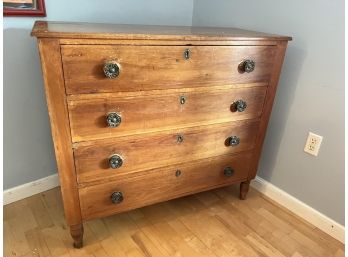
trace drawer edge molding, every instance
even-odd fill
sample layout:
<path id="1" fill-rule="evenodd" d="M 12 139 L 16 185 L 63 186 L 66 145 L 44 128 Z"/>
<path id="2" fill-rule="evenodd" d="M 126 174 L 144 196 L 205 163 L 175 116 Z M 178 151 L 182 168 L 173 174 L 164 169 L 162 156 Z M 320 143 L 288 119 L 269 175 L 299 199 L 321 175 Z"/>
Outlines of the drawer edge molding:
<path id="1" fill-rule="evenodd" d="M 176 94 L 193 92 L 202 93 L 208 93 L 214 91 L 226 91 L 241 88 L 264 87 L 268 87 L 269 83 L 267 82 L 258 82 L 254 83 L 241 83 L 221 85 L 215 85 L 208 87 L 193 87 L 190 85 L 188 85 L 183 88 L 177 89 L 178 88 L 170 89 L 148 90 L 135 91 L 123 92 L 101 93 L 83 94 L 74 94 L 66 96 L 69 104 L 74 104 L 74 101 L 83 100 L 87 100 L 105 98 L 123 98 L 145 96 L 160 96 L 168 94 Z"/>

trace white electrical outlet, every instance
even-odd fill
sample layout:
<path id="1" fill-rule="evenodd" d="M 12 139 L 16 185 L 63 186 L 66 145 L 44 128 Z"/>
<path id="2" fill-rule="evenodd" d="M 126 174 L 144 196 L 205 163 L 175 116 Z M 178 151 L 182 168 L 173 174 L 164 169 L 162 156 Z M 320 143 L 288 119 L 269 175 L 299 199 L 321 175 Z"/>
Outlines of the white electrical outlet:
<path id="1" fill-rule="evenodd" d="M 316 156 L 318 155 L 319 151 L 323 138 L 322 136 L 315 134 L 311 132 L 309 132 L 308 136 L 304 149 L 304 151 L 312 155 Z"/>

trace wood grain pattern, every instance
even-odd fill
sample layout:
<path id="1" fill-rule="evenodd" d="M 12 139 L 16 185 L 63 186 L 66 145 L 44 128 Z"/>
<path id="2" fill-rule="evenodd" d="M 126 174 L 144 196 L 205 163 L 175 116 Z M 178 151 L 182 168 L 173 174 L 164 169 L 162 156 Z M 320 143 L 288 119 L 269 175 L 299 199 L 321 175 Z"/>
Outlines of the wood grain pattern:
<path id="1" fill-rule="evenodd" d="M 81 203 L 82 216 L 84 220 L 97 217 L 101 217 L 151 204 L 204 190 L 229 184 L 243 180 L 247 177 L 251 155 L 251 153 L 246 154 L 232 155 L 228 155 L 186 163 L 179 163 L 174 166 L 150 170 L 145 171 L 134 177 L 82 188 L 79 190 Z M 110 198 L 111 194 L 116 191 L 122 192 L 124 199 L 120 204 L 113 204 Z M 230 177 L 224 176 L 224 168 L 229 167 L 234 168 L 234 174 Z M 177 177 L 176 173 L 177 169 L 181 171 L 181 175 Z"/>
<path id="2" fill-rule="evenodd" d="M 229 87 L 225 89 L 207 92 L 198 90 L 193 92 L 169 93 L 158 95 L 149 94 L 148 96 L 116 96 L 96 97 L 92 99 L 77 100 L 68 102 L 70 123 L 73 142 L 83 141 L 137 134 L 179 128 L 217 123 L 229 122 L 246 119 L 253 119 L 257 118 L 261 115 L 267 87 L 242 88 L 232 89 Z M 109 112 L 117 112 L 122 118 L 122 123 L 117 127 L 113 128 L 107 127 L 106 117 Z M 233 103 L 238 100 L 243 100 L 247 102 L 247 107 L 245 111 L 241 112 L 236 111 Z M 180 104 L 180 97 L 184 97 L 186 103 Z"/>
<path id="3" fill-rule="evenodd" d="M 76 46 L 62 45 L 62 56 L 67 94 L 97 93 L 121 91 L 132 91 L 162 89 L 179 88 L 190 86 L 208 86 L 225 84 L 259 82 L 266 82 L 270 79 L 276 47 L 270 46 L 126 46 L 122 45 L 118 46 L 103 45 L 105 46 L 83 45 Z M 106 78 L 103 72 L 104 63 L 111 60 L 115 61 L 121 65 L 120 75 L 114 79 Z M 246 59 L 251 59 L 256 62 L 255 71 L 248 73 L 240 73 L 238 69 L 239 64 Z M 183 54 L 186 49 L 190 49 L 190 59 L 185 60 Z"/>
<path id="4" fill-rule="evenodd" d="M 70 38 L 77 39 L 81 38 L 86 39 L 126 39 L 130 40 L 149 39 L 174 40 L 200 40 L 204 39 L 217 40 L 253 40 L 257 41 L 270 40 L 291 40 L 291 37 L 277 35 L 245 30 L 234 28 L 203 27 L 181 26 L 135 25 L 130 25 L 91 23 L 63 22 L 58 22 L 36 21 L 30 35 L 38 37 L 47 37 Z"/>
<path id="5" fill-rule="evenodd" d="M 252 256 L 269 257 L 289 256 L 294 257 L 343 257 L 346 246 L 303 220 L 289 211 L 276 205 L 266 197 L 251 188 L 246 201 L 241 201 L 237 198 L 239 186 L 235 185 L 205 192 L 153 205 L 100 219 L 96 219 L 85 222 L 85 246 L 81 249 L 74 249 L 71 245 L 64 219 L 60 187 L 30 197 L 14 203 L 4 206 L 4 257 L 30 256 L 59 257 L 97 257 L 134 256 L 145 257 L 160 252 L 160 256 L 217 257 L 235 256 L 248 257 Z M 51 222 L 40 222 L 43 218 Z"/>
<path id="6" fill-rule="evenodd" d="M 68 114 L 61 61 L 60 48 L 58 40 L 54 39 L 40 39 L 38 43 L 41 60 L 42 69 L 44 77 L 44 82 L 50 119 L 51 125 L 51 130 L 53 139 L 61 186 L 61 190 L 64 201 L 65 214 L 68 225 L 73 226 L 81 224 L 81 215 L 75 170 L 72 148 L 72 144 L 69 123 Z"/>
<path id="7" fill-rule="evenodd" d="M 98 180 L 99 179 L 108 179 L 118 174 L 122 174 L 155 168 L 188 161 L 226 154 L 252 150 L 253 149 L 258 127 L 258 120 L 247 121 L 190 128 L 178 130 L 160 132 L 151 134 L 130 136 L 103 140 L 95 141 L 89 141 L 76 144 L 74 151 L 76 170 L 79 183 Z M 108 161 L 113 154 L 119 154 L 123 159 L 123 165 L 117 169 L 110 169 Z M 227 145 L 228 138 L 234 135 L 240 137 L 240 144 L 233 147 Z M 181 143 L 177 143 L 177 135 L 182 135 L 185 140 Z"/>

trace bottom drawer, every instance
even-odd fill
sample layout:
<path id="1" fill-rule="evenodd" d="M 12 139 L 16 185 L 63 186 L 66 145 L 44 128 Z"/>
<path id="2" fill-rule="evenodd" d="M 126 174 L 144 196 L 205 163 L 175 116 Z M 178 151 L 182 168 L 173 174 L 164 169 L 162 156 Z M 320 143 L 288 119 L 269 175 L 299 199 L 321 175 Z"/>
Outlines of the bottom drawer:
<path id="1" fill-rule="evenodd" d="M 248 177 L 249 165 L 251 161 L 251 153 L 241 153 L 243 154 L 225 155 L 167 167 L 140 172 L 137 176 L 131 177 L 117 181 L 109 182 L 93 186 L 84 187 L 79 189 L 81 211 L 83 219 L 86 220 L 93 218 L 107 216 L 112 214 L 137 208 L 147 205 L 167 200 L 220 186 L 225 185 L 244 180 Z M 112 200 L 112 194 L 114 197 L 113 202 Z"/>

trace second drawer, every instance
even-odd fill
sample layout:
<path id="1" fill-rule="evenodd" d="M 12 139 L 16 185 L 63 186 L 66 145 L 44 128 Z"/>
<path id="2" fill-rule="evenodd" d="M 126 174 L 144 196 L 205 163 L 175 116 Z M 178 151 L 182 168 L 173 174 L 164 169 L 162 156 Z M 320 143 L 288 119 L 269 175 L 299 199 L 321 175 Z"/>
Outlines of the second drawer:
<path id="1" fill-rule="evenodd" d="M 131 97 L 116 97 L 102 96 L 97 98 L 74 100 L 69 101 L 70 122 L 72 134 L 72 139 L 74 142 L 98 139 L 135 134 L 195 125 L 202 125 L 256 118 L 261 115 L 267 87 L 235 88 L 228 87 L 222 90 L 199 91 L 193 92 L 187 91 L 183 91 L 176 93 L 171 93 Z"/>
<path id="2" fill-rule="evenodd" d="M 243 121 L 190 128 L 180 130 L 168 131 L 157 133 L 132 136 L 79 143 L 75 145 L 74 153 L 76 170 L 78 178 L 78 182 L 82 183 L 99 180 L 104 180 L 119 175 L 159 167 L 200 159 L 221 155 L 251 150 L 254 146 L 257 134 L 259 124 L 258 120 Z"/>

